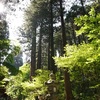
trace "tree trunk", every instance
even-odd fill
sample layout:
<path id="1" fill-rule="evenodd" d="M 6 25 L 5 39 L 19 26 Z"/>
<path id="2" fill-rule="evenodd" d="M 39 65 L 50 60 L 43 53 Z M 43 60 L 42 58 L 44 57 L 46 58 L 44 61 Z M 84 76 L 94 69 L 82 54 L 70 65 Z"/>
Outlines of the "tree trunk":
<path id="1" fill-rule="evenodd" d="M 62 34 L 62 41 L 63 51 L 63 55 L 65 53 L 64 48 L 66 45 L 66 39 L 65 26 L 63 15 L 62 0 L 60 0 L 60 12 L 61 22 Z"/>
<path id="2" fill-rule="evenodd" d="M 67 69 L 64 73 L 65 88 L 66 90 L 65 89 L 66 93 L 66 100 L 72 100 L 72 92 L 71 88 L 70 77 Z"/>
<path id="3" fill-rule="evenodd" d="M 48 44 L 48 70 L 51 70 L 51 63 L 50 59 L 51 55 L 50 50 L 50 32 L 49 34 L 48 41 L 49 39 Z"/>
<path id="4" fill-rule="evenodd" d="M 30 77 L 30 81 L 31 79 L 32 81 L 31 76 L 34 76 L 35 75 L 36 63 L 36 28 L 34 29 L 35 31 L 33 34 L 32 42 L 31 55 L 31 65 L 30 72 L 31 70 Z"/>
<path id="5" fill-rule="evenodd" d="M 41 69 L 41 47 L 42 43 L 41 45 L 42 35 L 42 25 L 40 28 L 40 34 L 39 41 L 38 52 L 38 56 L 37 65 L 37 69 Z"/>
<path id="6" fill-rule="evenodd" d="M 50 64 L 51 66 L 50 67 L 53 72 L 54 74 L 56 70 L 53 57 L 54 57 L 54 45 L 53 32 L 53 10 L 52 12 L 53 9 L 52 4 L 53 0 L 51 0 L 50 3 L 50 23 L 51 21 L 50 28 Z"/>
<path id="7" fill-rule="evenodd" d="M 69 74 L 67 69 L 64 73 L 64 78 L 65 76 L 64 80 L 65 82 L 65 86 L 66 96 L 66 100 L 72 100 L 72 95 L 71 86 Z M 63 0 L 60 0 L 60 12 L 61 20 L 62 34 L 62 44 L 64 48 L 66 44 L 66 40 L 65 27 L 63 15 L 62 1 Z M 63 50 L 63 55 L 65 52 L 63 48 Z"/>
<path id="8" fill-rule="evenodd" d="M 86 11 L 84 5 L 84 1 L 82 0 L 80 0 L 82 7 L 82 15 L 86 14 Z"/>

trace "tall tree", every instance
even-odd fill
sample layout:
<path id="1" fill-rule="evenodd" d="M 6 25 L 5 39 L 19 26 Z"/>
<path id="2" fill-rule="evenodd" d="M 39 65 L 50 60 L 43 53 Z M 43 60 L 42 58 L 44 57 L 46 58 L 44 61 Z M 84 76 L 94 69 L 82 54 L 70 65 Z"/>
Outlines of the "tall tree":
<path id="1" fill-rule="evenodd" d="M 38 48 L 38 52 L 37 63 L 37 69 L 41 69 L 41 57 L 42 53 L 41 55 L 42 51 L 41 49 L 42 45 L 41 42 L 42 44 L 42 28 L 43 28 L 41 23 L 40 28 L 40 35 L 39 33 L 40 37 L 39 35 L 39 41 L 38 46 L 39 44 Z"/>
<path id="2" fill-rule="evenodd" d="M 64 71 L 64 76 L 65 86 L 66 96 L 66 100 L 72 100 L 72 91 L 71 87 L 70 78 L 68 71 L 68 69 Z M 64 1 L 60 0 L 60 11 L 61 21 L 62 35 L 62 43 L 63 47 L 64 48 L 66 44 L 66 39 L 65 26 L 63 15 L 63 7 L 62 6 L 63 2 Z M 63 49 L 62 53 L 63 51 L 63 55 L 65 53 L 64 49 Z"/>
<path id="3" fill-rule="evenodd" d="M 31 76 L 33 76 L 35 75 L 36 65 L 36 28 L 34 28 L 34 31 L 32 39 L 31 54 L 31 60 L 30 73 L 30 81 L 31 79 L 32 81 Z"/>
<path id="4" fill-rule="evenodd" d="M 55 74 L 55 66 L 53 56 L 54 58 L 54 39 L 53 35 L 54 37 L 53 32 L 54 32 L 53 27 L 53 0 L 50 0 L 50 23 L 51 21 L 50 26 L 50 35 L 49 33 L 50 37 L 49 35 L 50 39 L 50 68 Z"/>
<path id="5" fill-rule="evenodd" d="M 48 13 L 47 14 L 48 10 L 47 8 L 46 10 L 46 6 L 48 6 L 47 2 L 44 1 L 46 0 L 40 1 L 42 0 L 38 0 L 36 1 L 32 1 L 31 4 L 27 10 L 26 14 L 27 18 L 26 20 L 28 21 L 26 23 L 29 25 L 26 25 L 30 27 L 27 27 L 29 32 L 27 33 L 31 32 L 31 37 L 33 37 L 32 42 L 33 40 L 32 44 L 31 59 L 31 70 L 33 74 L 34 72 L 33 68 L 34 66 L 36 70 L 36 62 L 37 64 L 37 68 L 41 68 L 41 62 L 42 64 L 41 60 L 42 58 L 41 59 L 42 55 L 41 57 L 42 53 L 41 55 L 42 51 L 42 47 L 41 49 L 42 45 L 42 39 L 43 41 L 42 37 L 42 33 L 45 37 L 46 33 L 48 35 L 46 30 L 48 30 L 43 28 L 47 27 L 46 28 L 48 27 L 48 22 L 47 24 L 48 20 L 48 17 L 47 19 Z M 39 43 L 36 42 L 36 37 L 38 41 L 39 38 Z M 40 25 L 46 25 L 44 26 L 40 27 L 42 26 Z M 35 34 L 34 32 L 35 29 Z M 33 35 L 32 33 L 33 31 Z M 37 57 L 37 61 L 36 59 Z M 44 30 L 46 31 L 43 31 Z M 38 48 L 40 49 L 37 49 Z"/>

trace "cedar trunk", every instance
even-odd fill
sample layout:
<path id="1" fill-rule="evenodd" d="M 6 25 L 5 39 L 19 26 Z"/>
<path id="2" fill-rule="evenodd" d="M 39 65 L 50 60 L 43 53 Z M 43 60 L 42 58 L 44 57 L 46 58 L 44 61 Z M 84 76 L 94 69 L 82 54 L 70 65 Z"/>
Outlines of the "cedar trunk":
<path id="1" fill-rule="evenodd" d="M 66 100 L 72 100 L 72 95 L 71 86 L 69 74 L 67 69 L 65 72 L 64 70 L 64 76 L 65 86 L 66 96 Z M 64 48 L 66 44 L 66 39 L 65 26 L 63 15 L 63 9 L 62 4 L 62 0 L 60 0 L 60 11 L 61 21 L 62 35 L 62 43 L 63 47 Z M 63 49 L 62 53 L 63 51 L 63 55 L 65 53 L 64 49 Z"/>
<path id="2" fill-rule="evenodd" d="M 49 34 L 48 41 L 49 39 L 48 44 L 48 70 L 51 70 L 51 66 L 50 57 L 51 56 L 50 49 L 50 32 Z"/>
<path id="3" fill-rule="evenodd" d="M 51 0 L 50 3 L 50 23 L 51 21 L 50 28 L 50 68 L 53 72 L 54 74 L 55 72 L 55 66 L 53 56 L 54 58 L 54 45 L 53 32 L 53 10 L 52 12 L 53 8 L 52 6 L 53 0 Z"/>
<path id="4" fill-rule="evenodd" d="M 31 63 L 30 72 L 31 70 L 30 75 L 30 80 L 32 80 L 31 77 L 32 76 L 36 75 L 35 74 L 36 61 L 36 28 L 34 29 L 35 31 L 33 34 L 32 42 L 31 55 Z"/>
<path id="5" fill-rule="evenodd" d="M 42 50 L 41 52 L 41 46 L 42 34 L 42 28 L 41 26 L 40 33 L 39 41 L 38 52 L 38 56 L 37 65 L 37 69 L 41 69 L 41 54 Z"/>

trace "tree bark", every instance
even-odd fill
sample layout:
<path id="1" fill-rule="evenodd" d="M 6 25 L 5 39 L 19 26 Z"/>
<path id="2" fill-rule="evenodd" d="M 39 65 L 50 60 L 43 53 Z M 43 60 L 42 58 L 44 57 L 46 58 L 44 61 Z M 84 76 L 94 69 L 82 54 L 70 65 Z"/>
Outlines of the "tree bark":
<path id="1" fill-rule="evenodd" d="M 32 42 L 31 53 L 31 63 L 30 72 L 31 70 L 30 75 L 30 80 L 32 80 L 31 76 L 34 76 L 35 75 L 36 63 L 36 28 L 34 29 L 35 31 L 33 34 Z"/>
<path id="2" fill-rule="evenodd" d="M 42 43 L 41 45 L 42 35 L 42 26 L 40 26 L 40 34 L 39 41 L 38 52 L 38 56 L 37 65 L 37 69 L 41 69 L 41 47 Z"/>
<path id="3" fill-rule="evenodd" d="M 51 55 L 50 50 L 50 32 L 49 34 L 48 41 L 49 39 L 48 44 L 48 70 L 51 70 L 51 63 L 50 59 Z"/>
<path id="4" fill-rule="evenodd" d="M 82 0 L 80 0 L 82 7 L 82 15 L 86 14 L 86 11 L 84 5 L 84 1 Z"/>
<path id="5" fill-rule="evenodd" d="M 72 100 L 72 95 L 71 86 L 69 74 L 67 69 L 66 71 L 65 69 L 64 74 L 64 78 L 65 86 L 66 96 L 66 100 Z M 64 48 L 66 44 L 66 39 L 65 26 L 63 15 L 63 9 L 62 4 L 62 0 L 60 0 L 60 11 L 61 21 L 62 35 L 62 39 L 63 51 L 62 50 L 63 54 L 65 53 Z"/>
<path id="6" fill-rule="evenodd" d="M 51 66 L 50 67 L 54 74 L 56 71 L 54 60 L 53 58 L 54 56 L 54 45 L 53 32 L 53 10 L 52 3 L 53 5 L 53 0 L 51 0 L 50 3 L 50 23 L 51 21 L 50 28 L 50 64 Z"/>

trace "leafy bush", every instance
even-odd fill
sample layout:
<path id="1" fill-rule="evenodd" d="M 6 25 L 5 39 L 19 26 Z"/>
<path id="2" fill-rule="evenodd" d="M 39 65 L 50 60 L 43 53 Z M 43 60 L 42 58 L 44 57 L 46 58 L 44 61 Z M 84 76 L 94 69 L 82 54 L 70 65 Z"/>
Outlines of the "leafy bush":
<path id="1" fill-rule="evenodd" d="M 34 80 L 30 81 L 29 79 L 29 75 L 30 75 L 29 71 L 30 69 L 28 64 L 23 65 L 21 68 L 20 66 L 19 72 L 16 76 L 12 76 L 10 77 L 10 81 L 8 85 L 6 86 L 7 94 L 12 98 L 17 98 L 21 100 L 32 100 L 32 99 L 34 100 L 36 96 L 40 94 L 44 94 L 46 90 L 46 86 L 44 84 L 46 80 L 47 82 L 48 76 L 48 75 L 50 72 L 46 70 L 36 70 L 36 77 L 35 75 L 32 79 Z"/>
<path id="2" fill-rule="evenodd" d="M 89 43 L 87 44 L 83 43 L 77 46 L 75 45 L 66 45 L 65 50 L 66 54 L 61 57 L 56 57 L 54 58 L 57 66 L 62 69 L 66 69 L 67 68 L 70 74 L 72 89 L 72 90 L 74 97 L 75 100 L 98 100 L 96 99 L 100 98 L 100 77 L 100 46 L 99 48 L 100 40 L 100 13 L 95 14 L 95 10 L 96 9 L 92 8 L 88 15 L 80 16 L 80 17 L 75 19 L 75 24 L 81 28 L 75 32 L 77 32 L 79 34 L 77 35 L 84 34 L 88 37 L 89 41 Z"/>

